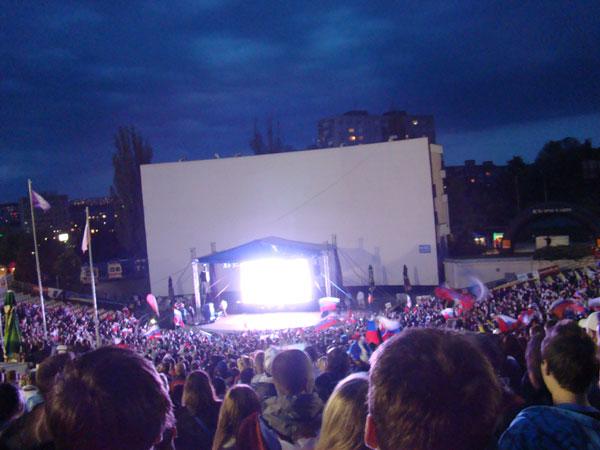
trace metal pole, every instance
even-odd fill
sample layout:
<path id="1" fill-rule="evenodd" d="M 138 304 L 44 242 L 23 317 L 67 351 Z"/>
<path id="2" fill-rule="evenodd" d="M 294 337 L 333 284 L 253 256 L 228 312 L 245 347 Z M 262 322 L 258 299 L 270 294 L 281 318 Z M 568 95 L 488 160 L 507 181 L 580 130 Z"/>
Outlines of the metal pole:
<path id="1" fill-rule="evenodd" d="M 90 272 L 91 276 L 91 281 L 93 300 L 94 314 L 94 318 L 96 341 L 96 348 L 100 348 L 101 344 L 99 329 L 99 324 L 97 302 L 95 283 L 95 278 L 93 262 L 92 249 L 91 231 L 89 221 L 89 207 L 86 206 L 86 224 L 85 229 L 87 233 L 87 239 L 89 259 Z"/>
<path id="2" fill-rule="evenodd" d="M 3 315 L 4 306 L 3 305 L 1 309 L 0 307 L 0 350 L 2 353 L 2 357 L 4 362 L 6 362 L 5 352 L 4 345 L 4 335 L 2 319 Z M 8 289 L 7 292 L 8 294 Z"/>
<path id="3" fill-rule="evenodd" d="M 38 284 L 43 324 L 44 338 L 47 339 L 47 328 L 44 299 L 40 266 L 39 259 L 35 220 L 34 207 L 33 203 L 32 194 L 32 184 L 30 179 L 28 179 L 28 187 L 30 204 L 31 214 L 32 227 L 32 231 L 34 242 L 34 249 L 38 281 Z"/>
<path id="4" fill-rule="evenodd" d="M 323 259 L 324 265 L 323 269 L 324 273 L 325 285 L 326 296 L 330 298 L 332 294 L 331 289 L 330 275 L 329 256 L 329 244 L 327 250 L 323 255 Z"/>

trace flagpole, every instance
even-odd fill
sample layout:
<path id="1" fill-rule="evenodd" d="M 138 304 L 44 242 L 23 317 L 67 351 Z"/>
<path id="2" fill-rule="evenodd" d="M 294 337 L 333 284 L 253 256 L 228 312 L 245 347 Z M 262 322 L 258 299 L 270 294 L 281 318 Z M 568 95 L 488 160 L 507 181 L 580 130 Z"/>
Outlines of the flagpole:
<path id="1" fill-rule="evenodd" d="M 2 307 L 0 311 L 0 351 L 4 362 L 5 360 L 6 362 L 6 358 L 4 346 L 4 332 L 2 320 L 4 314 L 3 313 L 4 307 Z"/>
<path id="2" fill-rule="evenodd" d="M 31 212 L 32 230 L 34 245 L 38 284 L 40 300 L 42 315 L 44 338 L 47 339 L 47 328 L 44 299 L 40 266 L 39 259 L 37 239 L 35 221 L 35 217 L 33 201 L 32 196 L 32 184 L 30 179 L 28 179 L 28 188 Z"/>
<path id="3" fill-rule="evenodd" d="M 93 263 L 92 248 L 91 231 L 89 223 L 89 207 L 86 206 L 86 221 L 85 232 L 87 232 L 87 241 L 88 247 L 89 261 L 91 280 L 93 301 L 94 311 L 94 318 L 96 341 L 96 348 L 100 348 L 101 344 L 99 329 L 99 324 L 97 302 L 96 290 L 95 283 L 95 277 Z"/>

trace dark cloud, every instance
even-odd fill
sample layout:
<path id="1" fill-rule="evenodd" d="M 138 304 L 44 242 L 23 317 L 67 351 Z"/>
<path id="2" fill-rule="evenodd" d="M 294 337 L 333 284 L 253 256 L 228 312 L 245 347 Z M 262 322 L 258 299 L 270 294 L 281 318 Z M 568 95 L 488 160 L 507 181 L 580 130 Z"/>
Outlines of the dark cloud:
<path id="1" fill-rule="evenodd" d="M 435 115 L 440 143 L 445 145 L 447 162 L 455 163 L 467 158 L 505 160 L 518 152 L 531 159 L 546 140 L 572 135 L 600 140 L 600 3 L 587 1 L 553 2 L 410 1 L 402 2 L 291 2 L 189 1 L 171 2 L 80 2 L 58 1 L 42 3 L 6 2 L 0 14 L 0 200 L 15 199 L 25 191 L 25 179 L 32 176 L 39 188 L 65 192 L 73 197 L 106 194 L 111 178 L 112 139 L 118 125 L 134 124 L 154 145 L 157 161 L 200 158 L 246 152 L 254 119 L 263 124 L 269 116 L 279 120 L 285 140 L 300 149 L 314 142 L 318 118 L 357 108 L 380 113 L 392 107 Z"/>

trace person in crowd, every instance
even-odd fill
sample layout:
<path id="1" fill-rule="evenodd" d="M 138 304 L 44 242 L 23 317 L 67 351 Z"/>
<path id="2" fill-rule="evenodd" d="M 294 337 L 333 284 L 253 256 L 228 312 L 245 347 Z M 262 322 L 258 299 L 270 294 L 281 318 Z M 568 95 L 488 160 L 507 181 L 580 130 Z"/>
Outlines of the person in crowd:
<path id="1" fill-rule="evenodd" d="M 526 361 L 526 371 L 522 378 L 521 383 L 520 392 L 527 406 L 536 405 L 552 405 L 552 400 L 551 395 L 543 381 L 541 369 L 542 358 L 541 355 L 541 346 L 545 335 L 543 331 L 533 335 L 528 342 L 525 355 Z"/>
<path id="2" fill-rule="evenodd" d="M 406 330 L 385 342 L 372 357 L 369 379 L 368 410 L 365 433 L 365 442 L 369 448 L 385 450 L 409 449 L 432 450 L 468 450 L 483 449 L 492 444 L 501 400 L 501 389 L 491 366 L 485 356 L 463 336 L 454 332 L 425 328 Z"/>
<path id="3" fill-rule="evenodd" d="M 542 448 L 550 450 L 567 449 L 600 449 L 600 411 L 590 405 L 587 395 L 589 388 L 597 379 L 600 366 L 597 355 L 596 346 L 591 337 L 574 322 L 566 320 L 557 323 L 548 333 L 542 342 L 541 351 L 541 374 L 545 385 L 551 393 L 553 406 L 533 406 L 525 409 L 515 418 L 510 427 L 502 436 L 499 442 L 499 449 L 538 449 Z"/>
<path id="4" fill-rule="evenodd" d="M 176 409 L 175 414 L 177 421 L 177 435 L 175 442 L 177 450 L 200 449 L 211 448 L 217 426 L 221 402 L 216 395 L 208 374 L 204 371 L 198 370 L 189 374 L 185 382 L 182 399 L 182 407 Z"/>
<path id="5" fill-rule="evenodd" d="M 368 376 L 364 373 L 358 373 L 349 376 L 339 382 L 326 404 L 324 409 L 321 429 L 316 450 L 367 450 L 364 439 L 364 428 L 367 415 Z"/>
<path id="6" fill-rule="evenodd" d="M 24 404 L 22 396 L 19 389 L 15 384 L 9 383 L 2 383 L 0 386 L 0 432 L 4 431 L 24 410 Z"/>
<path id="7" fill-rule="evenodd" d="M 176 406 L 181 406 L 181 404 L 184 386 L 186 380 L 187 370 L 185 362 L 181 361 L 174 365 L 171 383 L 170 381 L 169 386 L 169 392 L 172 402 Z"/>
<path id="8" fill-rule="evenodd" d="M 273 379 L 271 376 L 272 362 L 278 351 L 275 347 L 270 347 L 265 351 L 257 351 L 255 357 L 255 367 L 263 372 L 253 377 L 251 385 L 256 392 L 261 402 L 268 398 L 276 395 L 275 385 L 273 383 Z"/>
<path id="9" fill-rule="evenodd" d="M 350 360 L 348 355 L 344 348 L 340 346 L 337 346 L 330 349 L 327 353 L 327 362 L 325 371 L 315 379 L 315 388 L 319 396 L 323 402 L 326 402 L 333 391 L 338 382 L 347 375 L 350 367 Z"/>
<path id="10" fill-rule="evenodd" d="M 239 379 L 239 383 L 242 384 L 250 385 L 252 380 L 254 376 L 254 370 L 251 368 L 246 368 L 241 371 Z"/>
<path id="11" fill-rule="evenodd" d="M 0 436 L 0 450 L 30 450 L 51 447 L 52 437 L 45 421 L 44 406 L 43 402 L 52 388 L 54 384 L 56 376 L 62 372 L 67 363 L 74 359 L 73 353 L 65 353 L 48 357 L 38 367 L 36 373 L 35 382 L 38 389 L 41 402 L 37 404 L 27 413 L 15 420 Z"/>
<path id="12" fill-rule="evenodd" d="M 226 393 L 227 387 L 225 380 L 219 376 L 215 376 L 212 380 L 212 382 L 214 389 L 216 397 L 218 400 L 222 400 L 224 397 Z"/>
<path id="13" fill-rule="evenodd" d="M 312 364 L 309 358 L 303 351 L 297 349 L 283 350 L 275 356 L 272 366 L 272 373 L 277 393 L 277 397 L 271 397 L 264 401 L 262 415 L 254 414 L 245 419 L 242 423 L 238 436 L 238 449 L 245 450 L 260 448 L 311 449 L 316 443 L 316 438 L 320 427 L 323 404 L 318 395 L 313 392 L 314 382 Z"/>
<path id="14" fill-rule="evenodd" d="M 236 435 L 241 423 L 244 419 L 252 414 L 261 412 L 261 405 L 255 391 L 250 386 L 243 384 L 238 384 L 230 389 L 227 393 L 221 407 L 217 428 L 214 439 L 212 449 L 217 450 L 236 449 Z"/>
<path id="15" fill-rule="evenodd" d="M 171 401 L 153 365 L 133 351 L 115 347 L 104 347 L 85 354 L 68 363 L 52 388 L 45 403 L 45 414 L 56 450 L 106 449 L 117 450 L 148 450 L 161 441 L 164 431 L 174 426 Z"/>
<path id="16" fill-rule="evenodd" d="M 269 382 L 270 381 L 269 377 L 265 374 L 265 352 L 261 350 L 257 350 L 254 355 L 254 375 L 252 379 L 252 384 L 259 383 L 265 381 Z"/>

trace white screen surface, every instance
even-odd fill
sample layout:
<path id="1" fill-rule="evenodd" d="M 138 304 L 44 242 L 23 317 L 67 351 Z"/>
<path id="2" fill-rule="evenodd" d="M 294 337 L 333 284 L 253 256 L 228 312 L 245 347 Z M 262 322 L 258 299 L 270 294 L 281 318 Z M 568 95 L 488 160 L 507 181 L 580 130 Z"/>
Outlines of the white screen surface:
<path id="1" fill-rule="evenodd" d="M 211 241 L 216 244 L 217 251 L 243 244 L 255 239 L 272 236 L 321 244 L 336 235 L 344 284 L 348 286 L 368 285 L 368 264 L 373 265 L 376 285 L 399 285 L 403 283 L 402 268 L 407 265 L 411 283 L 415 285 L 436 285 L 438 281 L 436 240 L 428 144 L 426 138 L 351 147 L 316 150 L 247 157 L 160 164 L 142 166 L 142 180 L 150 275 L 153 292 L 157 295 L 166 295 L 169 275 L 173 278 L 176 294 L 188 294 L 193 292 L 190 262 L 192 255 L 201 256 L 211 252 Z"/>
<path id="2" fill-rule="evenodd" d="M 305 259 L 282 259 L 273 258 L 248 261 L 240 263 L 240 279 L 242 302 L 247 304 L 272 306 L 307 303 L 312 300 L 312 280 L 310 262 Z"/>

